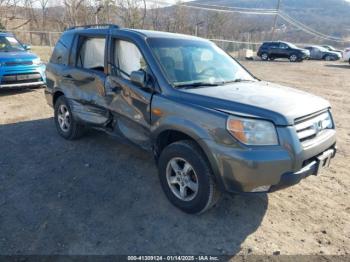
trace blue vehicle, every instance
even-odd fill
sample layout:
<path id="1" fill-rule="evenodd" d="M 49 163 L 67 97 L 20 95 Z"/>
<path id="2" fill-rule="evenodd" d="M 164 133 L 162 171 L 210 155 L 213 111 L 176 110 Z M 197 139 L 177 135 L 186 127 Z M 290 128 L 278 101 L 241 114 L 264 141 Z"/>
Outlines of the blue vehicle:
<path id="1" fill-rule="evenodd" d="M 31 87 L 37 87 L 45 85 L 46 81 L 45 70 L 45 65 L 43 64 L 38 56 L 30 52 L 29 53 L 30 47 L 23 44 L 18 41 L 13 34 L 9 33 L 0 33 L 0 88 Z"/>

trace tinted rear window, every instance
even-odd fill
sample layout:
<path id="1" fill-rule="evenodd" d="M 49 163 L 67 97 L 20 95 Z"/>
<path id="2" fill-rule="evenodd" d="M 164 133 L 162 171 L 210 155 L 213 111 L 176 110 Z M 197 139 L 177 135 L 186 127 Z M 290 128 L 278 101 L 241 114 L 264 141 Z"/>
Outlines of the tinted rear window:
<path id="1" fill-rule="evenodd" d="M 272 42 L 274 43 L 270 42 L 266 42 L 268 43 L 263 43 L 263 45 L 262 46 L 266 48 L 268 47 L 272 47 L 277 48 L 279 45 L 279 43 Z"/>

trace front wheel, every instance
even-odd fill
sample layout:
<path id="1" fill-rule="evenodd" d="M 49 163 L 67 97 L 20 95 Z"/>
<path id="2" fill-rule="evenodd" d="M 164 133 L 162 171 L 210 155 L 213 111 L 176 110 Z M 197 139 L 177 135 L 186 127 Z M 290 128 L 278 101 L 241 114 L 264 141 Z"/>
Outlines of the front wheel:
<path id="1" fill-rule="evenodd" d="M 170 144 L 161 153 L 158 164 L 160 180 L 163 190 L 165 194 L 171 203 L 183 211 L 192 214 L 201 213 L 207 210 L 215 204 L 219 198 L 220 193 L 217 188 L 211 169 L 206 159 L 197 144 L 189 140 L 185 140 Z"/>
<path id="2" fill-rule="evenodd" d="M 331 56 L 327 55 L 324 57 L 325 61 L 332 61 L 333 60 Z"/>
<path id="3" fill-rule="evenodd" d="M 296 54 L 292 54 L 289 58 L 290 62 L 297 62 L 298 60 L 298 56 Z"/>

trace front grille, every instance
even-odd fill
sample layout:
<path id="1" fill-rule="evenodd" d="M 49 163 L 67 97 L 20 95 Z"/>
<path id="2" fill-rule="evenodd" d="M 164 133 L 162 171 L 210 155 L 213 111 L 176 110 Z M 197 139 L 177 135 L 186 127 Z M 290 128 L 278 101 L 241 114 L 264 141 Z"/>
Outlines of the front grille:
<path id="1" fill-rule="evenodd" d="M 4 75 L 1 79 L 1 84 L 10 84 L 29 83 L 38 82 L 42 81 L 42 78 L 40 74 L 38 73 L 31 73 L 27 74 L 18 74 Z"/>
<path id="2" fill-rule="evenodd" d="M 332 129 L 334 128 L 332 119 L 329 111 L 328 111 L 318 114 L 318 115 L 296 121 L 295 126 L 297 134 L 298 137 L 301 142 L 315 138 L 315 137 L 328 129 Z"/>
<path id="3" fill-rule="evenodd" d="M 12 61 L 8 62 L 5 62 L 5 66 L 16 66 L 27 65 L 31 65 L 34 63 L 31 61 Z"/>

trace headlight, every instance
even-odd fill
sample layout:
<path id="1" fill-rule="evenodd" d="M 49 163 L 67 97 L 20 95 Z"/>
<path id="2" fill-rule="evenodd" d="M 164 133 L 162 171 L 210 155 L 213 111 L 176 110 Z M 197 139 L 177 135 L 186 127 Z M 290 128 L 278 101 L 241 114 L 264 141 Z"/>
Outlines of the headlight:
<path id="1" fill-rule="evenodd" d="M 230 116 L 227 121 L 227 130 L 238 140 L 243 143 L 247 145 L 278 145 L 278 141 L 277 134 L 274 124 L 268 121 L 252 119 L 236 117 L 237 116 Z"/>
<path id="2" fill-rule="evenodd" d="M 33 65 L 41 65 L 42 63 L 40 58 L 37 58 L 32 61 Z"/>

